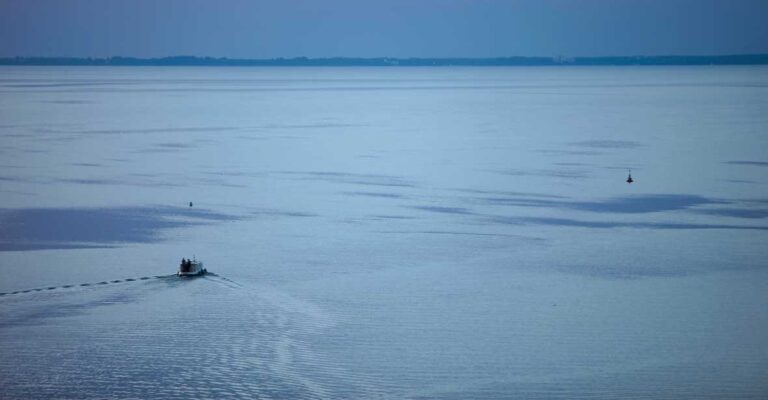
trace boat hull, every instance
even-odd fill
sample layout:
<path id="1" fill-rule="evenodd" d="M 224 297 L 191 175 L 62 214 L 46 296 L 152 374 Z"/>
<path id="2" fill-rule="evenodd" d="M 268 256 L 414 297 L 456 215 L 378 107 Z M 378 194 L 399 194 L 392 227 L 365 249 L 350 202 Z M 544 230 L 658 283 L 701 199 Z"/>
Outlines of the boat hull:
<path id="1" fill-rule="evenodd" d="M 201 276 L 207 273 L 207 269 L 202 269 L 202 270 L 194 272 L 177 272 L 178 277 L 190 277 Z"/>
<path id="2" fill-rule="evenodd" d="M 208 272 L 204 267 L 202 262 L 195 260 L 191 260 L 182 263 L 179 268 L 177 275 L 181 277 L 190 277 L 203 275 Z"/>

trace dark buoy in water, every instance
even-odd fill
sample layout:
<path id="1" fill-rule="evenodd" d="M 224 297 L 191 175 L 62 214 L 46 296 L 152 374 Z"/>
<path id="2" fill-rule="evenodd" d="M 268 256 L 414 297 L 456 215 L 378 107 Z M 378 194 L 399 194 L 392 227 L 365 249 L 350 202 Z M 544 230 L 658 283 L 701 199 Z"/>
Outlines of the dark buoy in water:
<path id="1" fill-rule="evenodd" d="M 627 177 L 626 182 L 631 184 L 631 183 L 635 182 L 634 181 L 631 175 L 631 168 L 629 171 L 628 179 Z"/>
<path id="2" fill-rule="evenodd" d="M 189 202 L 189 207 L 192 207 L 193 205 L 193 203 L 191 202 Z"/>

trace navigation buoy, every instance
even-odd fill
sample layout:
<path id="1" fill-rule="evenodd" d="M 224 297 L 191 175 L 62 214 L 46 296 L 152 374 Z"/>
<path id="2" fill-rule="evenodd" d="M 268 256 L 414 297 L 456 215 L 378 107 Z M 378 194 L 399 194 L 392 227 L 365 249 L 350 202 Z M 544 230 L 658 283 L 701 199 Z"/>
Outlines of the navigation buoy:
<path id="1" fill-rule="evenodd" d="M 193 205 L 193 203 L 191 202 L 189 202 L 189 207 L 192 207 Z"/>
<path id="2" fill-rule="evenodd" d="M 628 179 L 627 177 L 626 182 L 631 184 L 631 183 L 635 182 L 634 181 L 631 174 L 631 168 L 629 171 Z"/>

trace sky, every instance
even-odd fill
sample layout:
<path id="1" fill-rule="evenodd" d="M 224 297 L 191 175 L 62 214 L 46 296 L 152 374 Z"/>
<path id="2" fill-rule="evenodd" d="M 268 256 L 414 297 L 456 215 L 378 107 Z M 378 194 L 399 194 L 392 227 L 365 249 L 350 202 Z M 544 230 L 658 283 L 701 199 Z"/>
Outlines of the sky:
<path id="1" fill-rule="evenodd" d="M 238 58 L 315 57 L 469 57 L 536 56 L 700 55 L 768 53 L 768 0 L 379 0 L 0 0 L 0 57 L 29 56 L 107 57 L 112 56 L 157 57 L 184 55 Z"/>

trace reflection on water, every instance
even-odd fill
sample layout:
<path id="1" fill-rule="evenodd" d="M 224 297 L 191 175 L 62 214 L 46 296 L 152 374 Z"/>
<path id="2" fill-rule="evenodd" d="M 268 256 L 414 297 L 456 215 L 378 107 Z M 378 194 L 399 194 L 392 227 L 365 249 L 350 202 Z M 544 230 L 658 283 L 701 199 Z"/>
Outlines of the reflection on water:
<path id="1" fill-rule="evenodd" d="M 764 130 L 768 99 L 768 71 L 765 67 L 479 68 L 0 68 L 0 155 L 0 398 L 251 398 L 300 399 L 719 398 L 766 398 L 768 358 L 763 350 L 768 335 L 766 167 Z M 213 273 L 195 280 L 171 276 L 181 257 L 198 257 Z M 628 167 L 637 181 L 625 184 Z"/>
<path id="2" fill-rule="evenodd" d="M 91 248 L 112 246 L 122 243 L 147 243 L 158 240 L 158 232 L 161 230 L 226 220 L 234 218 L 227 215 L 203 209 L 163 207 L 132 207 L 128 208 L 69 208 L 59 209 L 43 208 L 21 209 L 0 209 L 0 223 L 4 227 L 0 232 L 0 251 Z"/>

